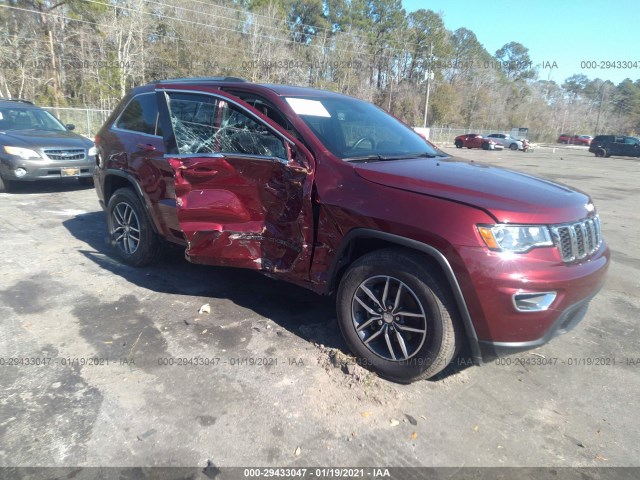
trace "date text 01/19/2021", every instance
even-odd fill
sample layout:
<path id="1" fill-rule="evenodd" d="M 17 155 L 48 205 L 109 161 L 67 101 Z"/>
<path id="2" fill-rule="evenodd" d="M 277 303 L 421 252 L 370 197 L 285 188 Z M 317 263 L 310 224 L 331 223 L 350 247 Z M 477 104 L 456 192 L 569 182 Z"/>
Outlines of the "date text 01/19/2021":
<path id="1" fill-rule="evenodd" d="M 568 357 L 564 359 L 556 357 L 549 357 L 536 356 L 532 357 L 509 357 L 499 358 L 493 361 L 496 365 L 505 366 L 559 366 L 563 365 L 570 366 L 640 366 L 640 358 L 626 357 Z"/>
<path id="2" fill-rule="evenodd" d="M 243 469 L 243 476 L 246 478 L 274 478 L 278 477 L 293 478 L 385 478 L 389 478 L 391 475 L 389 469 L 385 468 L 334 468 L 329 467 L 325 468 L 247 468 Z"/>

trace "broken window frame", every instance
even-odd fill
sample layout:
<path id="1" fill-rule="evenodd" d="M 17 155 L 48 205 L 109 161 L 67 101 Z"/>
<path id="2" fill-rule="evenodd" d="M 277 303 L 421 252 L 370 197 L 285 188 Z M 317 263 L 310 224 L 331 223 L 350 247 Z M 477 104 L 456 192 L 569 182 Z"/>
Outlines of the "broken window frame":
<path id="1" fill-rule="evenodd" d="M 168 122 L 171 127 L 171 136 L 167 140 L 167 153 L 180 156 L 195 155 L 245 155 L 253 157 L 261 157 L 287 164 L 291 158 L 290 146 L 292 142 L 244 107 L 228 97 L 207 92 L 172 89 L 159 89 L 155 92 L 160 94 L 168 115 Z M 172 109 L 172 105 L 176 106 L 178 101 L 214 105 L 212 125 L 194 122 L 186 129 L 184 123 Z M 212 135 L 203 137 L 201 132 L 196 132 L 197 127 L 204 131 L 208 128 L 214 130 Z M 228 125 L 231 118 L 238 120 L 232 125 Z M 194 118 L 199 113 L 197 108 L 193 113 Z M 193 131 L 188 130 L 193 126 Z"/>

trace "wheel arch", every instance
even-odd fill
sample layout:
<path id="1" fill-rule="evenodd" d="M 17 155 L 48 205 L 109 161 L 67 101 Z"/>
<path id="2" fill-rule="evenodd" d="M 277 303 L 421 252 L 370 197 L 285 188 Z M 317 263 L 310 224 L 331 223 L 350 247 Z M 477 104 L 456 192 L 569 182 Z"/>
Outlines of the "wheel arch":
<path id="1" fill-rule="evenodd" d="M 159 225 L 157 225 L 155 216 L 150 212 L 148 200 L 135 178 L 130 173 L 115 169 L 108 169 L 105 175 L 103 185 L 103 190 L 104 204 L 108 205 L 110 199 L 114 192 L 121 188 L 128 188 L 134 191 L 142 204 L 146 214 L 155 233 L 160 233 Z"/>
<path id="2" fill-rule="evenodd" d="M 332 294 L 337 288 L 343 275 L 351 264 L 362 256 L 376 250 L 392 247 L 399 247 L 416 253 L 420 253 L 441 273 L 453 296 L 462 322 L 473 359 L 476 364 L 482 364 L 482 358 L 477 335 L 460 286 L 449 262 L 441 252 L 432 246 L 425 243 L 388 233 L 364 228 L 357 228 L 350 231 L 344 238 L 332 262 L 329 273 L 329 279 L 326 289 L 326 294 Z"/>

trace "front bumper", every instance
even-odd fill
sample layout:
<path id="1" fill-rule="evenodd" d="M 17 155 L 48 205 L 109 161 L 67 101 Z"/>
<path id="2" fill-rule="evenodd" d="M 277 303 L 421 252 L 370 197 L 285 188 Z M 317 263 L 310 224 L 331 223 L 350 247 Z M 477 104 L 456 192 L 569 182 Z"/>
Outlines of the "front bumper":
<path id="1" fill-rule="evenodd" d="M 498 342 L 483 340 L 479 341 L 480 352 L 484 363 L 489 362 L 497 358 L 506 356 L 533 349 L 545 344 L 555 337 L 566 333 L 575 327 L 585 316 L 587 312 L 589 303 L 595 294 L 566 309 L 555 321 L 552 325 L 542 337 L 535 340 L 518 342 Z"/>
<path id="2" fill-rule="evenodd" d="M 24 159 L 17 157 L 4 156 L 0 157 L 0 174 L 4 178 L 11 181 L 31 181 L 57 179 L 73 177 L 91 177 L 95 168 L 95 156 L 87 156 L 80 160 L 52 160 L 48 158 L 28 159 Z M 23 168 L 27 173 L 22 176 L 16 175 L 16 169 Z"/>
<path id="3" fill-rule="evenodd" d="M 467 267 L 457 273 L 475 331 L 483 363 L 495 358 L 535 348 L 572 329 L 584 318 L 590 301 L 603 286 L 610 259 L 609 249 L 602 243 L 597 251 L 580 263 L 569 264 L 562 262 L 557 248 L 541 248 L 522 255 L 517 254 L 507 255 L 475 247 L 463 247 L 458 252 L 461 256 L 460 262 Z M 514 296 L 523 293 L 537 293 L 553 292 L 557 295 L 547 309 L 535 311 L 519 311 L 514 304 Z"/>

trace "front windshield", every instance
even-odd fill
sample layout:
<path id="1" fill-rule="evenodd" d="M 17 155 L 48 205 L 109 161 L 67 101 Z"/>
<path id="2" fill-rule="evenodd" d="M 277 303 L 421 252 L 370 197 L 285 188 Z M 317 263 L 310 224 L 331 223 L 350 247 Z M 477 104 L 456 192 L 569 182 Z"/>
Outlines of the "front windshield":
<path id="1" fill-rule="evenodd" d="M 52 115 L 43 110 L 32 108 L 6 107 L 0 109 L 0 130 L 30 130 L 34 129 L 38 130 L 61 131 L 66 130 L 66 127 Z"/>
<path id="2" fill-rule="evenodd" d="M 423 156 L 443 156 L 442 152 L 435 149 L 410 128 L 370 103 L 346 97 L 330 98 L 309 98 L 291 97 L 286 99 L 296 114 L 300 116 L 323 144 L 337 157 L 345 160 L 378 158 L 382 160 Z"/>

